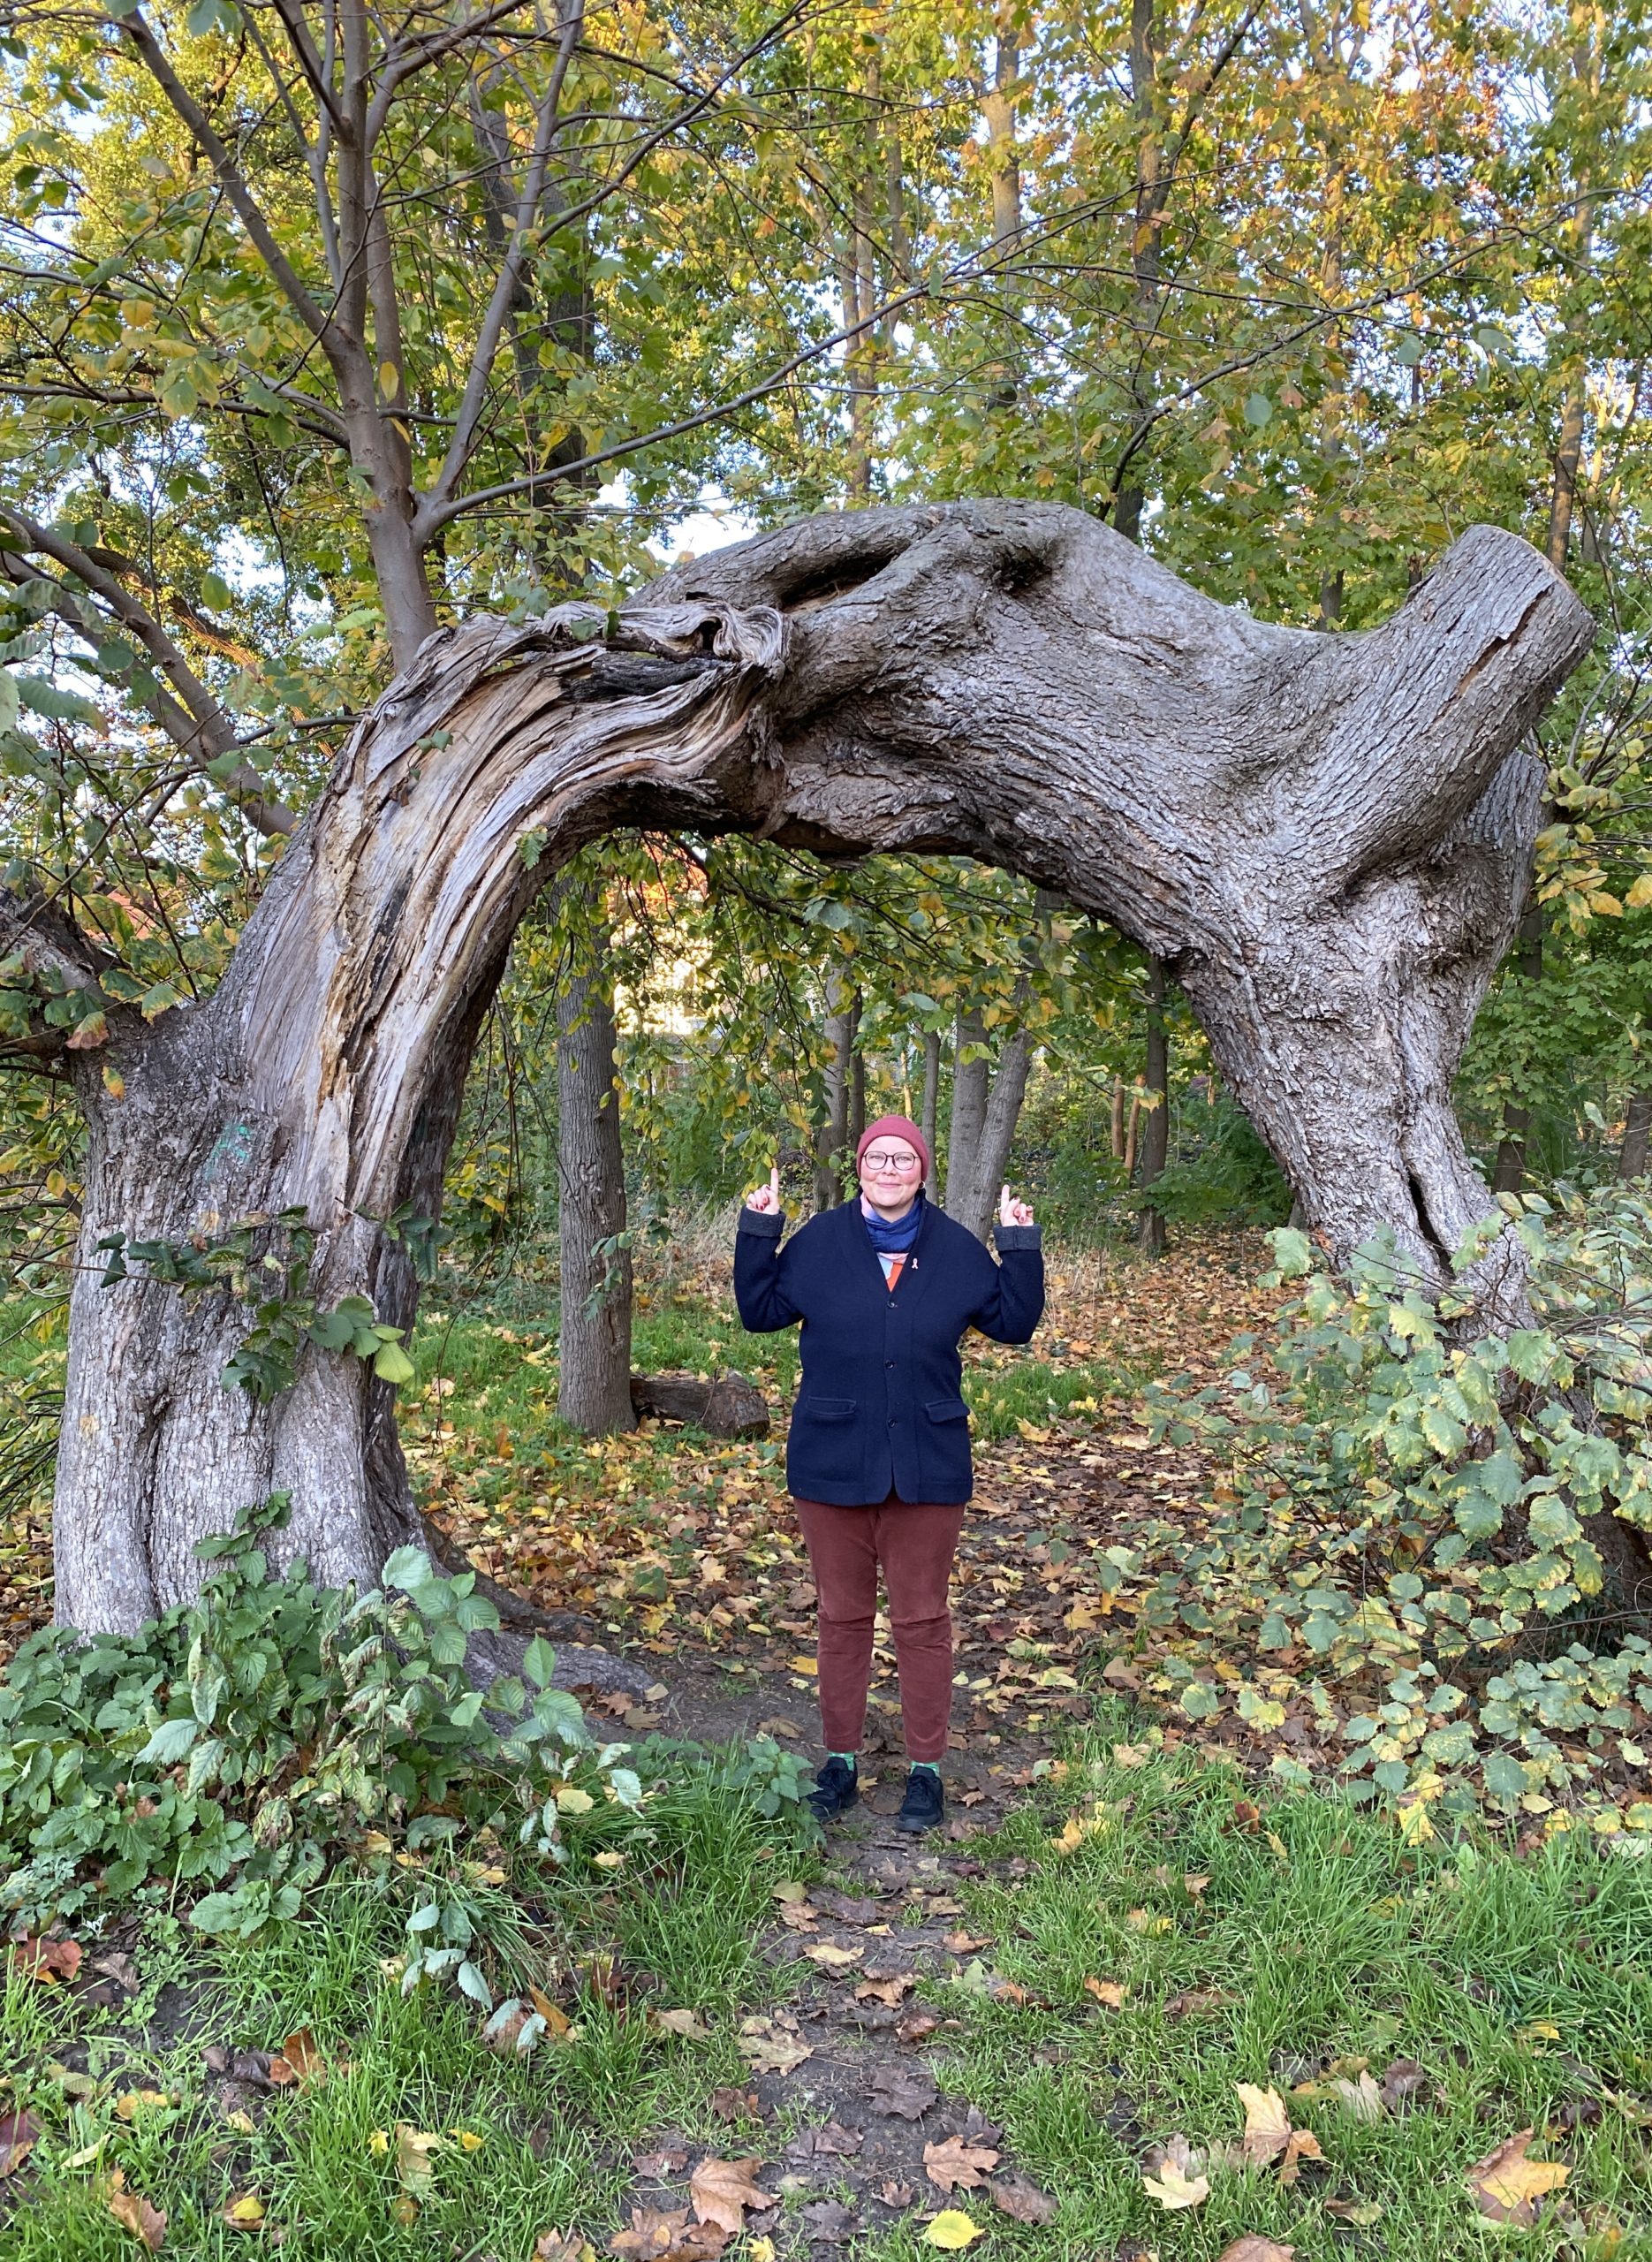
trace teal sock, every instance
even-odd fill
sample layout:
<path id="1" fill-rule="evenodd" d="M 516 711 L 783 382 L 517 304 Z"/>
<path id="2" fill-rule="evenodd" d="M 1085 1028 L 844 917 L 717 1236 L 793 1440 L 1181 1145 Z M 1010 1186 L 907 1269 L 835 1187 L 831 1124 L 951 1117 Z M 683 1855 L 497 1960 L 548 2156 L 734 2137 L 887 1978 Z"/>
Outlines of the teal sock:
<path id="1" fill-rule="evenodd" d="M 858 1772 L 858 1757 L 856 1753 L 831 1751 L 827 1754 L 828 1759 L 841 1759 Z"/>
<path id="2" fill-rule="evenodd" d="M 938 1776 L 939 1771 L 938 1763 L 913 1761 L 909 1763 L 913 1772 L 924 1771 Z"/>

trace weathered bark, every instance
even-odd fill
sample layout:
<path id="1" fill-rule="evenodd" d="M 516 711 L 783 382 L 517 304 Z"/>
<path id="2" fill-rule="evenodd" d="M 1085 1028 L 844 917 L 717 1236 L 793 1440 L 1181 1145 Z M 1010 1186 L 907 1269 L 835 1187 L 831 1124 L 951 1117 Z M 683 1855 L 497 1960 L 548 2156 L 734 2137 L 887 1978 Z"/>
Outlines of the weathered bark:
<path id="1" fill-rule="evenodd" d="M 1149 960 L 1146 1021 L 1145 1089 L 1155 1103 L 1148 1112 L 1135 1183 L 1144 1197 L 1139 1233 L 1140 1244 L 1149 1256 L 1162 1256 L 1167 1243 L 1163 1212 L 1151 1200 L 1151 1188 L 1165 1170 L 1168 1155 L 1169 1112 L 1169 1058 L 1164 1012 L 1166 985 L 1163 961 L 1156 956 Z"/>
<path id="2" fill-rule="evenodd" d="M 1624 1135 L 1619 1153 L 1618 1175 L 1622 1181 L 1637 1179 L 1646 1174 L 1648 1162 L 1648 1140 L 1652 1131 L 1652 1091 L 1633 1093 L 1628 1103 Z"/>
<path id="3" fill-rule="evenodd" d="M 767 1406 L 761 1392 L 745 1375 L 731 1370 L 710 1382 L 686 1372 L 630 1376 L 629 1389 L 635 1413 L 694 1424 L 712 1435 L 727 1438 L 754 1438 L 767 1435 L 770 1424 Z"/>
<path id="4" fill-rule="evenodd" d="M 573 936 L 574 961 L 557 998 L 558 1096 L 559 1306 L 558 1415 L 568 1424 L 592 1436 L 629 1431 L 636 1426 L 629 1383 L 633 1288 L 632 1251 L 621 1242 L 626 1229 L 626 1203 L 615 1063 L 615 1034 L 608 933 L 591 890 L 584 890 L 585 930 Z"/>
<path id="5" fill-rule="evenodd" d="M 87 1628 L 129 1628 L 198 1584 L 193 1543 L 277 1486 L 295 1499 L 287 1542 L 327 1582 L 375 1575 L 388 1545 L 417 1532 L 388 1388 L 350 1357 L 307 1349 L 292 1388 L 264 1406 L 219 1383 L 246 1324 L 224 1292 L 193 1302 L 144 1279 L 100 1289 L 96 1241 L 112 1232 L 174 1240 L 297 1205 L 320 1232 L 310 1288 L 322 1306 L 363 1293 L 393 1325 L 412 1321 L 416 1282 L 404 1249 L 378 1224 L 402 1205 L 434 1217 L 470 1047 L 529 900 L 576 848 L 618 824 L 749 832 L 834 855 L 897 850 L 972 854 L 1021 871 L 1164 959 L 1206 1027 L 1216 1060 L 1336 1254 L 1385 1226 L 1424 1280 L 1489 1206 L 1451 1115 L 1449 1086 L 1481 991 L 1520 911 L 1542 776 L 1520 740 L 1591 638 L 1589 617 L 1536 550 L 1504 531 L 1472 530 L 1385 626 L 1357 636 L 1275 628 L 1208 601 L 1080 511 L 1012 501 L 834 514 L 797 523 L 673 572 L 606 637 L 600 609 L 570 605 L 527 625 L 479 619 L 434 637 L 360 725 L 275 872 L 216 995 L 146 1028 L 123 1012 L 104 1053 L 70 1056 L 89 1126 L 86 1203 L 75 1289 L 57 1514 L 59 1616 Z M 1483 1271 L 1519 1300 L 1519 1256 L 1505 1235 Z"/>

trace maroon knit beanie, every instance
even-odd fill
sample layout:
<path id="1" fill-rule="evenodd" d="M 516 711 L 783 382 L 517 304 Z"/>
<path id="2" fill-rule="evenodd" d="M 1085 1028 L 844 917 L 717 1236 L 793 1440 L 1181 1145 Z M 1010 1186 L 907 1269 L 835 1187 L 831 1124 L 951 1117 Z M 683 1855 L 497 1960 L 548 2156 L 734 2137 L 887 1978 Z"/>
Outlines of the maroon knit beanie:
<path id="1" fill-rule="evenodd" d="M 857 1144 L 856 1154 L 857 1171 L 869 1144 L 876 1138 L 886 1135 L 898 1136 L 911 1145 L 920 1158 L 923 1174 L 927 1179 L 931 1168 L 931 1160 L 927 1142 L 920 1127 L 908 1118 L 892 1114 L 881 1117 L 867 1127 Z"/>

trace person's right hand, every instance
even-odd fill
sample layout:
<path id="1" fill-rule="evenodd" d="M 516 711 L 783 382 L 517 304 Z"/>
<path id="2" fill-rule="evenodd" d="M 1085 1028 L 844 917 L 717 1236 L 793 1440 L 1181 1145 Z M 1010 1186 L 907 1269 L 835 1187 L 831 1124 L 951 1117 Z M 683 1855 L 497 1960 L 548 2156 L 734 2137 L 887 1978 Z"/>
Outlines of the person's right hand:
<path id="1" fill-rule="evenodd" d="M 782 1207 L 778 1164 L 771 1167 L 770 1180 L 767 1187 L 760 1187 L 746 1197 L 745 1206 L 754 1211 L 777 1214 Z"/>

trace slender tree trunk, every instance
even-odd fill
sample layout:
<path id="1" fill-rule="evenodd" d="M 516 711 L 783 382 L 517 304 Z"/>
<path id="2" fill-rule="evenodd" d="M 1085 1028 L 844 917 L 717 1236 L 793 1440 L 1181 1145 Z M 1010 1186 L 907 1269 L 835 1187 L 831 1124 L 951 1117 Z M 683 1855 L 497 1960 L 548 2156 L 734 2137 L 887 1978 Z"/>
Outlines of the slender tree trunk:
<path id="1" fill-rule="evenodd" d="M 1018 500 L 822 514 L 678 568 L 618 618 L 582 603 L 515 624 L 477 617 L 432 639 L 359 726 L 269 879 L 216 993 L 146 1026 L 134 1008 L 113 1007 L 104 1046 L 61 1053 L 87 1120 L 86 1194 L 75 1270 L 55 1521 L 59 1617 L 88 1631 L 128 1629 L 199 1588 L 194 1544 L 277 1488 L 294 1504 L 280 1547 L 328 1583 L 375 1580 L 388 1548 L 421 1534 L 398 1438 L 392 1388 L 357 1358 L 299 1340 L 293 1382 L 263 1400 L 220 1381 L 253 1319 L 229 1286 L 186 1295 L 134 1262 L 129 1278 L 101 1287 L 108 1241 L 280 1236 L 282 1211 L 301 1211 L 317 1236 L 297 1317 L 364 1295 L 384 1325 L 411 1326 L 417 1294 L 405 1220 L 436 1218 L 466 1064 L 521 917 L 569 856 L 616 826 L 748 832 L 831 855 L 906 852 L 1001 858 L 1167 962 L 1201 1020 L 1223 1072 L 1338 1258 L 1386 1226 L 1420 1279 L 1436 1281 L 1468 1226 L 1495 1214 L 1463 1149 L 1449 1093 L 1475 1010 L 1522 907 L 1543 778 L 1521 742 L 1594 634 L 1589 617 L 1538 552 L 1502 529 L 1473 529 L 1383 626 L 1336 638 L 1277 628 L 1202 598 L 1082 511 Z M 71 983 L 96 967 L 57 907 L 0 897 L 0 946 Z M 1518 1239 L 1500 1234 L 1474 1279 L 1492 1317 L 1527 1310 Z M 63 1040 L 43 1016 L 9 1048 L 27 1059 Z"/>
<path id="2" fill-rule="evenodd" d="M 925 1183 L 926 1196 L 932 1201 L 938 1201 L 938 1114 L 942 1059 L 942 1038 L 937 1031 L 926 1031 L 924 1038 L 924 1073 L 920 1124 L 930 1158 L 929 1168 Z"/>
<path id="3" fill-rule="evenodd" d="M 1139 1086 L 1133 1091 L 1129 1110 L 1122 1157 L 1126 1180 L 1133 1184 L 1134 1180 L 1140 1123 L 1143 1112 Z"/>
<path id="4" fill-rule="evenodd" d="M 1114 1077 L 1110 1123 L 1110 1150 L 1113 1160 L 1122 1160 L 1125 1150 L 1124 1124 L 1124 1082 L 1121 1074 L 1116 1074 Z"/>
<path id="5" fill-rule="evenodd" d="M 980 1009 L 970 1007 L 958 1013 L 955 1027 L 953 1089 L 947 1150 L 945 1204 L 949 1215 L 960 1216 L 968 1203 L 974 1180 L 976 1157 L 985 1120 L 991 1066 L 983 1050 L 978 1058 L 965 1061 L 966 1049 L 984 1047 L 985 1031 Z"/>
<path id="6" fill-rule="evenodd" d="M 858 993 L 849 991 L 838 975 L 828 976 L 826 993 L 827 1014 L 823 1029 L 830 1051 L 824 1078 L 825 1120 L 818 1135 L 815 1172 L 815 1201 L 817 1211 L 835 1205 L 843 1200 L 842 1178 L 845 1150 L 849 1144 L 853 1082 L 852 1064 L 860 1004 Z"/>
<path id="7" fill-rule="evenodd" d="M 982 111 L 988 127 L 995 248 L 1009 250 L 1019 241 L 1022 229 L 1021 184 L 1017 140 L 1015 90 L 1020 54 L 1007 8 L 1000 8 L 992 80 L 982 97 Z"/>
<path id="8" fill-rule="evenodd" d="M 1147 1114 L 1137 1183 L 1146 1197 L 1142 1210 L 1139 1239 L 1143 1249 L 1152 1256 L 1163 1256 L 1166 1243 L 1164 1218 L 1152 1200 L 1152 1188 L 1165 1169 L 1168 1154 L 1169 1113 L 1169 1056 L 1164 1010 L 1166 985 L 1163 960 L 1156 955 L 1150 958 L 1147 998 L 1146 1089 L 1157 1102 Z"/>
<path id="9" fill-rule="evenodd" d="M 572 1426 L 593 1436 L 632 1430 L 636 1425 L 630 1389 L 633 1265 L 629 1248 L 619 1244 L 626 1231 L 626 1203 L 617 1080 L 610 939 L 595 887 L 587 887 L 572 945 L 574 963 L 557 996 L 560 1291 L 558 1415 Z"/>
<path id="10" fill-rule="evenodd" d="M 1632 1093 L 1628 1103 L 1624 1135 L 1619 1155 L 1618 1176 L 1624 1180 L 1637 1179 L 1647 1174 L 1648 1155 L 1648 1136 L 1652 1132 L 1652 1092 Z"/>
<path id="11" fill-rule="evenodd" d="M 1033 1043 L 1027 1031 L 1019 1029 L 1005 1040 L 991 1075 L 979 1133 L 972 1153 L 969 1176 L 955 1192 L 950 1175 L 948 1211 L 984 1242 L 989 1237 L 1025 1093 Z"/>
<path id="12" fill-rule="evenodd" d="M 850 1120 L 845 1144 L 851 1151 L 856 1149 L 866 1127 L 867 1112 L 865 1055 L 858 1042 L 859 1010 L 857 1006 L 857 1039 L 852 1057 Z"/>
<path id="13" fill-rule="evenodd" d="M 1524 1181 L 1531 1113 L 1524 1099 L 1507 1102 L 1504 1110 L 1504 1127 L 1493 1168 L 1491 1188 L 1494 1194 L 1518 1192 Z M 1544 915 L 1542 904 L 1534 896 L 1529 898 L 1519 926 L 1517 968 L 1519 979 L 1535 986 L 1542 980 L 1543 963 Z"/>

